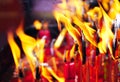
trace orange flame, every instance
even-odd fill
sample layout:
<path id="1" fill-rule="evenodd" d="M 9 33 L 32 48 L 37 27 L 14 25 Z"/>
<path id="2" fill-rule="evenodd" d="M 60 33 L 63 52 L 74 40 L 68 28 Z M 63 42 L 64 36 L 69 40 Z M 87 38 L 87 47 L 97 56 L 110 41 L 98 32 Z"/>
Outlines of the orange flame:
<path id="1" fill-rule="evenodd" d="M 42 67 L 42 76 L 43 76 L 50 82 L 52 82 L 52 79 L 49 72 L 46 67 Z"/>
<path id="2" fill-rule="evenodd" d="M 64 57 L 62 53 L 58 50 L 56 48 L 54 49 L 56 54 L 60 59 L 64 59 Z"/>
<path id="3" fill-rule="evenodd" d="M 71 49 L 70 52 L 70 58 L 74 58 L 75 50 L 75 44 L 74 44 Z"/>
<path id="4" fill-rule="evenodd" d="M 33 24 L 36 29 L 39 30 L 42 28 L 42 24 L 39 20 L 35 20 Z"/>
<path id="5" fill-rule="evenodd" d="M 10 46 L 14 60 L 16 67 L 17 70 L 19 66 L 20 54 L 20 50 L 16 43 L 15 44 L 13 33 L 12 32 L 8 32 L 8 42 Z"/>

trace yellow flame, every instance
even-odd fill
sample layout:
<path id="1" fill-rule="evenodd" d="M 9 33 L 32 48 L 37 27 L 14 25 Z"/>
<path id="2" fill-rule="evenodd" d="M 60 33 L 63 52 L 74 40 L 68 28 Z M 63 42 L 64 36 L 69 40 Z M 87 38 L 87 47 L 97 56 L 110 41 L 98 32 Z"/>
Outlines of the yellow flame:
<path id="1" fill-rule="evenodd" d="M 67 32 L 66 28 L 63 28 L 63 29 L 60 33 L 57 39 L 54 44 L 54 46 L 55 48 L 59 48 L 61 45 Z"/>
<path id="2" fill-rule="evenodd" d="M 35 20 L 33 23 L 34 27 L 38 30 L 40 30 L 42 28 L 42 24 L 39 20 Z"/>
<path id="3" fill-rule="evenodd" d="M 23 50 L 26 56 L 28 61 L 34 77 L 34 70 L 35 66 L 33 62 L 37 61 L 36 60 L 34 56 L 33 55 L 33 50 L 35 46 L 35 41 L 36 43 L 35 39 L 30 36 L 26 35 L 23 30 L 23 25 L 22 27 L 23 23 L 21 22 L 17 30 L 16 29 L 16 34 L 17 34 L 21 41 Z"/>
<path id="4" fill-rule="evenodd" d="M 74 27 L 71 25 L 70 19 L 63 15 L 63 14 L 56 12 L 54 12 L 54 16 L 61 22 L 64 23 L 65 26 L 70 35 L 72 36 L 74 40 L 78 42 L 79 45 L 81 45 L 80 39 L 79 41 L 81 35 L 80 34 L 78 30 Z"/>
<path id="5" fill-rule="evenodd" d="M 56 54 L 60 59 L 64 59 L 64 57 L 62 53 L 58 50 L 55 48 L 54 49 Z"/>
<path id="6" fill-rule="evenodd" d="M 42 76 L 46 78 L 49 82 L 53 82 L 52 79 L 52 77 L 51 77 L 49 72 L 46 67 L 42 67 Z"/>
<path id="7" fill-rule="evenodd" d="M 10 46 L 14 60 L 16 67 L 17 70 L 19 66 L 20 54 L 20 50 L 18 46 L 14 40 L 14 37 L 12 32 L 8 32 L 8 42 Z"/>
<path id="8" fill-rule="evenodd" d="M 82 33 L 86 36 L 84 37 L 95 46 L 97 46 L 96 42 L 94 38 L 94 35 L 93 35 L 95 32 L 95 30 L 90 27 L 88 23 L 83 23 L 75 16 L 73 17 L 73 21 L 78 27 L 79 25 L 79 28 L 84 32 Z"/>
<path id="9" fill-rule="evenodd" d="M 70 52 L 70 58 L 74 58 L 75 50 L 75 44 L 74 44 L 71 49 Z"/>
<path id="10" fill-rule="evenodd" d="M 38 58 L 40 63 L 43 63 L 44 61 L 44 51 L 45 43 L 45 39 L 43 37 L 42 39 L 38 39 L 36 42 L 36 48 L 34 49 L 37 49 L 35 52 Z"/>
<path id="11" fill-rule="evenodd" d="M 99 7 L 96 7 L 92 9 L 87 12 L 87 13 L 92 19 L 92 20 L 96 21 L 96 17 L 98 21 L 99 20 L 100 20 L 102 16 L 102 15 L 101 11 Z"/>
<path id="12" fill-rule="evenodd" d="M 109 11 L 108 14 L 110 17 L 110 18 L 115 19 L 116 16 L 119 12 L 120 14 L 120 4 L 119 0 L 113 0 L 112 4 L 109 6 L 111 6 Z"/>
<path id="13" fill-rule="evenodd" d="M 103 14 L 104 22 L 104 24 L 101 30 L 100 34 L 99 34 L 102 39 L 102 40 L 98 45 L 98 49 L 99 47 L 100 52 L 105 53 L 106 53 L 106 48 L 108 47 L 109 50 L 112 57 L 113 57 L 112 47 L 112 41 L 114 37 L 114 35 L 111 30 L 112 25 L 112 21 L 108 15 L 106 13 L 101 6 L 100 4 L 100 8 Z M 113 58 L 113 59 L 114 59 L 115 58 Z"/>

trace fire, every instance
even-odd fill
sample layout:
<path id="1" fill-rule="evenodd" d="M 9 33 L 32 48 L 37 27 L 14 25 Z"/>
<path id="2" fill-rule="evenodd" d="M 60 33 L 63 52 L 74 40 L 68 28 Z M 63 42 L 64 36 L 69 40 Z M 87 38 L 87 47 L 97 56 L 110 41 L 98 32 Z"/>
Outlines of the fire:
<path id="1" fill-rule="evenodd" d="M 99 7 L 95 7 L 95 8 L 89 10 L 87 13 L 90 18 L 95 21 L 98 20 L 99 21 L 101 19 L 102 15 L 101 11 Z"/>
<path id="2" fill-rule="evenodd" d="M 74 51 L 75 53 L 75 44 L 74 44 L 71 49 L 70 52 L 70 58 L 74 58 L 74 53 L 75 55 Z"/>
<path id="3" fill-rule="evenodd" d="M 38 39 L 36 42 L 36 47 L 33 49 L 36 49 L 35 52 L 38 58 L 40 63 L 43 63 L 44 61 L 44 53 L 45 41 L 45 37 L 43 35 L 42 39 Z"/>
<path id="4" fill-rule="evenodd" d="M 102 40 L 98 45 L 98 47 L 100 51 L 100 52 L 104 53 L 108 52 L 106 50 L 107 46 L 113 58 L 112 48 L 112 44 L 111 44 L 113 40 L 114 36 L 114 35 L 111 30 L 112 26 L 112 21 L 109 17 L 105 12 L 101 6 L 100 7 L 103 14 L 104 22 L 104 24 L 101 30 L 100 35 L 100 36 Z"/>
<path id="5" fill-rule="evenodd" d="M 78 27 L 79 25 L 79 28 L 84 32 L 82 33 L 86 36 L 84 37 L 95 46 L 97 46 L 95 39 L 94 41 L 94 36 L 93 35 L 95 32 L 95 30 L 90 27 L 88 23 L 84 23 L 79 20 L 76 16 L 73 17 L 73 21 Z"/>
<path id="6" fill-rule="evenodd" d="M 81 45 L 81 43 L 79 39 L 80 39 L 80 34 L 78 30 L 74 27 L 71 25 L 71 23 L 70 19 L 63 15 L 63 14 L 56 12 L 54 12 L 54 15 L 59 21 L 60 22 L 64 23 L 65 26 L 70 35 L 72 36 L 74 40 L 78 42 L 79 45 Z"/>
<path id="7" fill-rule="evenodd" d="M 36 41 L 35 40 L 35 39 L 25 34 L 23 30 L 22 23 L 21 21 L 21 23 L 16 31 L 16 33 L 20 39 L 21 41 L 23 50 L 26 56 L 28 61 L 34 77 L 34 70 L 35 66 L 33 62 L 37 61 L 36 60 L 34 56 L 33 55 L 33 50 L 35 46 Z"/>
<path id="8" fill-rule="evenodd" d="M 64 57 L 62 53 L 58 50 L 56 48 L 54 49 L 56 54 L 60 59 L 64 59 Z"/>
<path id="9" fill-rule="evenodd" d="M 54 46 L 55 48 L 59 48 L 61 45 L 64 39 L 65 35 L 67 32 L 66 28 L 64 28 L 59 35 L 56 41 L 55 42 Z"/>
<path id="10" fill-rule="evenodd" d="M 54 77 L 55 77 L 55 79 L 59 82 L 65 82 L 65 81 L 64 77 L 58 77 L 54 71 L 49 67 L 47 68 L 50 74 Z"/>
<path id="11" fill-rule="evenodd" d="M 36 29 L 39 30 L 42 28 L 42 24 L 39 20 L 35 20 L 33 24 Z"/>
<path id="12" fill-rule="evenodd" d="M 108 13 L 108 15 L 111 17 L 109 18 L 115 19 L 116 15 L 120 13 L 120 4 L 119 0 L 113 0 L 113 2 L 110 7 L 110 9 Z"/>
<path id="13" fill-rule="evenodd" d="M 16 67 L 17 70 L 19 66 L 20 54 L 20 50 L 18 46 L 14 40 L 14 37 L 12 32 L 8 32 L 8 42 L 10 46 L 14 60 Z"/>

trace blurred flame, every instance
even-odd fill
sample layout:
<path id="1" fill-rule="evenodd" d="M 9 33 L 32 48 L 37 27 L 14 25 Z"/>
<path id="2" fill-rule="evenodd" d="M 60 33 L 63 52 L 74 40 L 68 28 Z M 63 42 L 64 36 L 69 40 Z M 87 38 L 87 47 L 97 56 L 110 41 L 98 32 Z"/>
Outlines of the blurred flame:
<path id="1" fill-rule="evenodd" d="M 109 4 L 110 0 L 102 0 L 102 4 L 105 10 L 108 11 L 109 9 Z"/>
<path id="2" fill-rule="evenodd" d="M 75 44 L 74 44 L 71 49 L 70 52 L 70 58 L 74 58 L 75 50 Z"/>
<path id="3" fill-rule="evenodd" d="M 102 15 L 101 11 L 99 7 L 95 7 L 95 8 L 89 10 L 87 13 L 92 19 L 92 20 L 96 21 L 96 17 L 98 21 L 101 19 Z"/>
<path id="4" fill-rule="evenodd" d="M 78 30 L 74 27 L 71 25 L 70 19 L 63 15 L 63 14 L 56 12 L 54 12 L 54 15 L 59 21 L 60 22 L 64 23 L 65 26 L 70 35 L 72 36 L 74 40 L 78 42 L 79 45 L 81 45 L 80 39 L 79 41 L 81 35 L 80 34 Z"/>
<path id="5" fill-rule="evenodd" d="M 70 61 L 69 50 L 66 50 L 65 53 L 65 59 L 68 63 Z"/>
<path id="6" fill-rule="evenodd" d="M 44 51 L 45 43 L 45 39 L 43 35 L 42 39 L 38 39 L 36 42 L 36 49 L 35 47 L 36 51 L 35 52 L 38 58 L 40 63 L 43 63 L 44 61 Z"/>
<path id="7" fill-rule="evenodd" d="M 100 4 L 100 8 L 103 14 L 104 22 L 104 24 L 101 30 L 100 34 L 99 34 L 102 40 L 98 45 L 98 47 L 101 53 L 106 53 L 107 51 L 106 52 L 107 46 L 113 59 L 115 58 L 113 58 L 112 45 L 112 41 L 114 37 L 114 35 L 111 30 L 112 26 L 112 21 L 106 13 L 101 6 Z"/>
<path id="8" fill-rule="evenodd" d="M 75 16 L 73 17 L 73 21 L 78 27 L 79 25 L 79 28 L 84 32 L 82 33 L 86 36 L 84 37 L 95 46 L 97 46 L 96 42 L 93 35 L 95 32 L 95 30 L 90 27 L 89 24 L 90 23 L 83 23 Z"/>
<path id="9" fill-rule="evenodd" d="M 49 82 L 53 82 L 52 79 L 52 77 L 51 77 L 49 72 L 46 67 L 42 67 L 42 74 Z"/>
<path id="10" fill-rule="evenodd" d="M 60 33 L 56 41 L 55 40 L 54 46 L 55 48 L 59 48 L 61 45 L 64 39 L 65 35 L 67 32 L 66 28 L 63 28 L 63 29 Z"/>
<path id="11" fill-rule="evenodd" d="M 14 37 L 12 32 L 8 32 L 8 42 L 10 46 L 14 60 L 16 67 L 17 70 L 19 66 L 20 54 L 20 50 L 18 46 L 14 40 Z"/>
<path id="12" fill-rule="evenodd" d="M 64 57 L 62 53 L 58 50 L 56 48 L 54 49 L 56 54 L 60 59 L 64 59 Z"/>
<path id="13" fill-rule="evenodd" d="M 59 82 L 65 82 L 65 78 L 63 77 L 58 77 L 54 71 L 49 67 L 47 68 L 50 74 Z"/>
<path id="14" fill-rule="evenodd" d="M 112 4 L 110 5 L 111 7 L 108 13 L 108 15 L 111 17 L 109 18 L 115 19 L 116 15 L 120 13 L 120 4 L 119 0 L 113 0 Z"/>
<path id="15" fill-rule="evenodd" d="M 24 51 L 28 61 L 34 77 L 34 70 L 35 66 L 33 62 L 37 61 L 36 60 L 34 56 L 33 55 L 33 50 L 35 46 L 36 41 L 35 40 L 35 39 L 30 36 L 26 35 L 23 30 L 23 25 L 22 27 L 23 23 L 24 22 L 21 22 L 17 30 L 16 29 L 16 33 L 20 39 L 22 44 L 23 51 Z"/>
<path id="16" fill-rule="evenodd" d="M 42 28 L 42 24 L 39 20 L 35 20 L 33 24 L 35 28 L 35 29 L 40 30 Z"/>

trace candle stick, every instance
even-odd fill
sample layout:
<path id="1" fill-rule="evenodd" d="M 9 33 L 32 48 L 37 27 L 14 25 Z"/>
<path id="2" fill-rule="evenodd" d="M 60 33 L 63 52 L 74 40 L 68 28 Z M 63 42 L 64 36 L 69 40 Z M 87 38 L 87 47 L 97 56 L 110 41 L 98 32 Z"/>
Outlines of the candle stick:
<path id="1" fill-rule="evenodd" d="M 19 73 L 18 72 L 19 82 L 22 82 L 22 80 L 24 77 L 24 75 L 22 67 L 22 60 L 20 58 L 19 65 L 18 71 Z"/>
<path id="2" fill-rule="evenodd" d="M 75 67 L 76 73 L 75 82 L 82 82 L 82 59 L 79 53 L 78 52 L 78 46 L 79 48 L 78 44 L 76 44 L 75 49 L 75 56 L 76 54 L 75 59 Z"/>
<path id="3" fill-rule="evenodd" d="M 65 78 L 65 82 L 74 82 L 75 80 L 75 72 L 76 74 L 75 70 L 75 66 L 74 59 L 72 57 L 71 59 L 68 57 L 66 58 L 65 59 L 64 72 Z M 69 52 L 67 50 L 66 53 L 67 57 L 69 54 Z"/>

